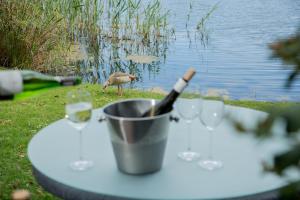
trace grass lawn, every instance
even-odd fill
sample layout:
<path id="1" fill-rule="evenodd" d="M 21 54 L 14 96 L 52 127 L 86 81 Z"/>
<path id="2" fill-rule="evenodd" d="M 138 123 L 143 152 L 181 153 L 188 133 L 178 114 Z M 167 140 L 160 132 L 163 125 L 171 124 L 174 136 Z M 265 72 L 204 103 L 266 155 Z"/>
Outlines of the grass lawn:
<path id="1" fill-rule="evenodd" d="M 76 88 L 74 87 L 65 87 L 52 89 L 37 96 L 28 99 L 12 101 L 4 101 L 0 102 L 0 199 L 10 199 L 11 192 L 17 189 L 25 189 L 30 191 L 32 195 L 32 199 L 56 199 L 52 195 L 44 191 L 35 181 L 31 172 L 31 166 L 26 154 L 27 150 L 27 146 L 30 140 L 39 130 L 53 122 L 64 117 L 65 98 L 67 91 Z M 93 95 L 93 104 L 94 108 L 100 107 L 108 103 L 119 99 L 134 98 L 161 98 L 162 95 L 154 93 L 138 91 L 139 90 L 125 90 L 123 97 L 117 97 L 115 88 L 108 89 L 106 93 L 103 93 L 99 85 L 82 85 L 78 87 L 86 88 Z M 251 102 L 253 101 L 230 101 L 229 104 L 247 107 L 259 110 L 267 111 L 272 106 L 285 106 L 290 103 Z"/>

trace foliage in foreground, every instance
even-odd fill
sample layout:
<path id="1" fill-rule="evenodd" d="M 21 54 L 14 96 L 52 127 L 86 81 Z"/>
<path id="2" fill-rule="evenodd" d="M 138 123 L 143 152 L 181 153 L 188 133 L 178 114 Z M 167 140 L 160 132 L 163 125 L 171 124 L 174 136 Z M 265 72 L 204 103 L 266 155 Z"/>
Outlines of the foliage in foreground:
<path id="1" fill-rule="evenodd" d="M 257 137 L 261 139 L 266 139 L 275 135 L 276 135 L 273 128 L 274 124 L 280 119 L 285 122 L 286 126 L 283 134 L 290 144 L 289 148 L 284 152 L 274 155 L 272 163 L 264 163 L 266 171 L 274 173 L 285 178 L 286 172 L 291 169 L 295 169 L 299 171 L 300 157 L 300 143 L 299 139 L 300 129 L 300 105 L 296 104 L 283 108 L 274 107 L 267 118 L 258 123 L 254 129 L 248 130 L 241 124 L 237 123 L 237 128 L 242 131 L 254 132 Z M 292 65 L 292 69 L 293 69 L 286 82 L 286 88 L 289 89 L 300 73 L 300 31 L 293 36 L 287 39 L 276 42 L 270 46 L 273 51 L 273 56 L 276 58 L 280 58 L 285 64 Z M 296 180 L 292 180 L 289 185 L 281 190 L 281 199 L 300 199 L 300 178 Z"/>
<path id="2" fill-rule="evenodd" d="M 279 41 L 280 42 L 275 43 L 270 46 L 273 51 L 273 56 L 276 58 L 280 58 L 285 64 L 292 65 L 293 69 L 287 80 L 286 85 L 287 87 L 291 87 L 293 82 L 294 81 L 295 81 L 300 72 L 300 30 L 297 34 L 287 39 Z"/>

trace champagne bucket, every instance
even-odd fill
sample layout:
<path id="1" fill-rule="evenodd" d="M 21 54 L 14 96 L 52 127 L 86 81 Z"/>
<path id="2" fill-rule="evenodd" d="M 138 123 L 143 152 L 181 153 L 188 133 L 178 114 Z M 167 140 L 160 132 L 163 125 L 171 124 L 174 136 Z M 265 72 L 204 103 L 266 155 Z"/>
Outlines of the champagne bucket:
<path id="1" fill-rule="evenodd" d="M 168 135 L 169 123 L 172 119 L 176 121 L 176 118 L 171 117 L 170 112 L 165 114 L 151 117 L 137 117 L 139 116 L 152 106 L 156 105 L 159 102 L 155 100 L 139 99 L 134 99 L 130 100 L 120 101 L 108 105 L 104 107 L 103 111 L 108 127 L 115 157 L 118 169 L 122 172 L 129 174 L 142 174 L 151 173 L 160 170 L 162 166 Z"/>

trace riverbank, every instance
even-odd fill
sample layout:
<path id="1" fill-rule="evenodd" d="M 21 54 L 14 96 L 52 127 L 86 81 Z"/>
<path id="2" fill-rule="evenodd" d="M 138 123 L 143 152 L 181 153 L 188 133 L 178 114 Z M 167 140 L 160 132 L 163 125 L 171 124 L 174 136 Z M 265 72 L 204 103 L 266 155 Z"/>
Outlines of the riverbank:
<path id="1" fill-rule="evenodd" d="M 41 129 L 45 127 L 51 123 L 64 117 L 65 96 L 67 92 L 76 87 L 66 87 L 53 89 L 38 96 L 27 99 L 16 101 L 6 101 L 0 102 L 0 155 L 1 153 L 0 161 L 1 165 L 0 172 L 0 199 L 10 199 L 11 192 L 17 189 L 24 189 L 29 190 L 32 195 L 32 199 L 51 199 L 55 198 L 40 187 L 34 179 L 31 170 L 31 166 L 27 156 L 27 146 L 32 137 Z M 116 95 L 116 88 L 110 88 L 104 93 L 99 85 L 89 85 L 78 86 L 89 91 L 93 97 L 93 104 L 94 108 L 101 107 L 110 102 L 122 99 L 133 98 L 163 98 L 162 94 L 151 92 L 144 92 L 137 90 L 133 90 L 125 89 L 124 96 L 120 97 Z M 259 110 L 266 111 L 273 106 L 282 107 L 292 104 L 287 102 L 285 103 L 259 102 L 247 101 L 228 101 L 229 104 L 251 108 Z"/>

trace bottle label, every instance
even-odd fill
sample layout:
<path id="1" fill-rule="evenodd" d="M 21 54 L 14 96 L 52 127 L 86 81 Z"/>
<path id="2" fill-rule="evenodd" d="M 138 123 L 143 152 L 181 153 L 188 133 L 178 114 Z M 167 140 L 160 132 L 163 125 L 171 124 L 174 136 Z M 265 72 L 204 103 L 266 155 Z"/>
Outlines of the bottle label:
<path id="1" fill-rule="evenodd" d="M 23 79 L 21 74 L 20 71 L 17 71 L 12 70 L 8 71 L 1 71 L 0 74 L 0 96 L 8 96 L 16 94 L 22 92 L 23 88 Z"/>
<path id="2" fill-rule="evenodd" d="M 181 77 L 176 83 L 173 89 L 177 92 L 180 93 L 184 90 L 187 85 L 187 83 L 188 82 L 184 81 Z"/>

